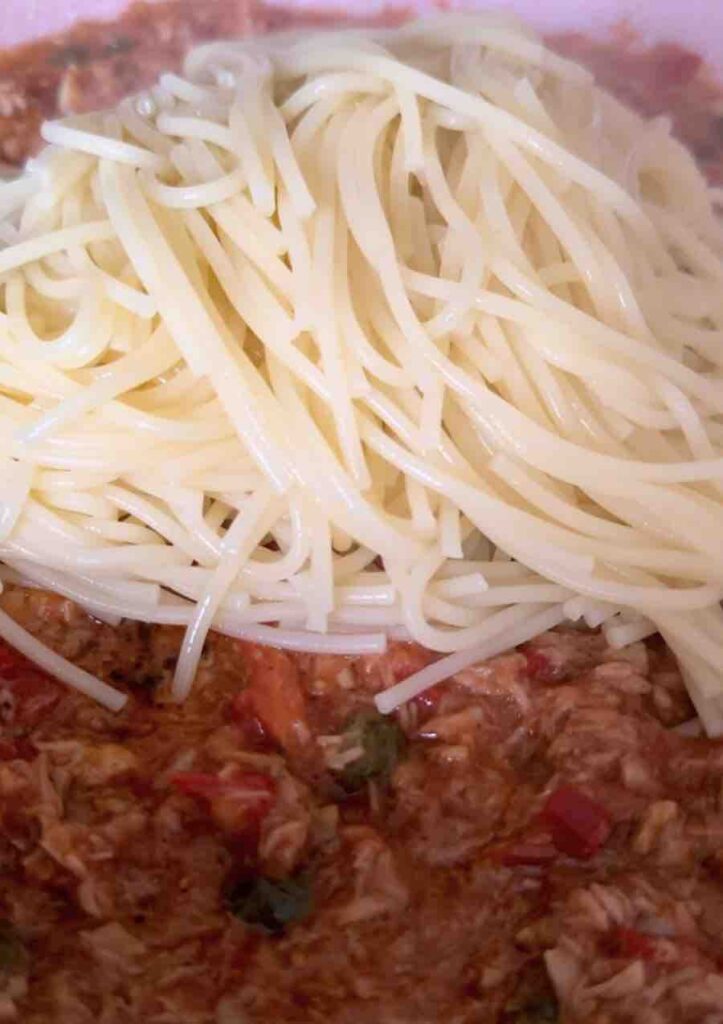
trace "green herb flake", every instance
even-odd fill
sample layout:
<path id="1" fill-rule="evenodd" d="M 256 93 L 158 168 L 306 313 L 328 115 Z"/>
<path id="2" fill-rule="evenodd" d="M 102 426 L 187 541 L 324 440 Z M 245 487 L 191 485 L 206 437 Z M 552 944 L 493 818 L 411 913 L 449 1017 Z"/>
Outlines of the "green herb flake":
<path id="1" fill-rule="evenodd" d="M 559 1024 L 559 1013 L 557 1001 L 552 997 L 543 997 L 527 1002 L 524 1006 L 507 1013 L 505 1019 L 510 1024 Z"/>
<path id="2" fill-rule="evenodd" d="M 291 924 L 307 918 L 312 909 L 312 896 L 309 878 L 304 873 L 284 879 L 272 879 L 262 876 L 245 880 L 237 884 L 229 895 L 228 904 L 231 913 L 251 927 L 268 934 L 275 935 L 280 934 Z"/>
<path id="3" fill-rule="evenodd" d="M 7 974 L 21 970 L 26 964 L 28 956 L 25 946 L 15 926 L 8 919 L 0 919 L 0 972 Z"/>
<path id="4" fill-rule="evenodd" d="M 88 63 L 92 58 L 92 52 L 88 46 L 81 44 L 70 44 L 55 51 L 50 58 L 50 62 L 54 65 L 62 67 L 82 66 Z"/>
<path id="5" fill-rule="evenodd" d="M 363 712 L 353 718 L 345 730 L 343 747 L 348 750 L 358 747 L 361 752 L 358 758 L 348 763 L 337 775 L 338 780 L 348 793 L 359 792 L 370 779 L 384 783 L 388 782 L 406 746 L 406 739 L 396 720 L 373 712 Z"/>
<path id="6" fill-rule="evenodd" d="M 104 53 L 107 56 L 115 56 L 127 53 L 133 50 L 136 45 L 132 38 L 124 36 L 119 36 L 111 40 L 105 48 Z"/>

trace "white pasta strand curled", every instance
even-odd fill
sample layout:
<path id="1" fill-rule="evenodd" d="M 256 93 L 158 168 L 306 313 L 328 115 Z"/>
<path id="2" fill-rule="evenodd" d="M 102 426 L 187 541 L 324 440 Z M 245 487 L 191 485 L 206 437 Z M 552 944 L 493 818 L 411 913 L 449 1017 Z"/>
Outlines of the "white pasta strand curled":
<path id="1" fill-rule="evenodd" d="M 505 16 L 446 14 L 394 29 L 285 35 L 204 45 L 188 56 L 183 75 L 164 75 L 152 93 L 117 110 L 44 126 L 47 148 L 18 179 L 0 184 L 0 579 L 56 590 L 112 624 L 125 616 L 186 629 L 172 692 L 179 701 L 190 691 L 207 630 L 291 649 L 349 655 L 382 652 L 389 639 L 408 638 L 440 652 L 441 659 L 376 698 L 385 713 L 465 666 L 569 620 L 601 627 L 611 646 L 627 646 L 659 629 L 678 656 L 695 705 L 709 734 L 723 733 L 723 419 L 723 244 L 717 191 L 711 189 L 661 123 L 648 124 L 601 93 L 587 72 L 548 51 L 535 35 Z M 54 655 L 0 613 L 0 636 L 107 707 L 120 708 L 123 696 Z"/>

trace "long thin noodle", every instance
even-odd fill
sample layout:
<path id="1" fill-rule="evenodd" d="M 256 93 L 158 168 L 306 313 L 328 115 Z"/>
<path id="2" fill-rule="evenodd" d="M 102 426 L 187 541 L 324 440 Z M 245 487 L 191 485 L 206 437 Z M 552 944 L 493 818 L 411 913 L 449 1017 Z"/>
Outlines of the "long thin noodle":
<path id="1" fill-rule="evenodd" d="M 127 616 L 186 628 L 172 695 L 188 694 L 207 630 L 303 651 L 380 654 L 389 639 L 412 639 L 447 655 L 376 699 L 385 712 L 451 674 L 568 620 L 602 628 L 612 646 L 625 646 L 660 630 L 679 657 L 693 699 L 710 734 L 723 733 L 723 418 L 723 238 L 719 201 L 661 120 L 649 125 L 600 91 L 585 71 L 550 53 L 532 33 L 505 16 L 449 14 L 394 30 L 286 35 L 202 46 L 188 57 L 184 76 L 164 75 L 156 89 L 116 111 L 45 126 L 49 146 L 18 179 L 0 186 L 0 577 L 55 589 L 111 623 Z M 0 634 L 67 682 L 113 708 L 124 698 L 53 655 L 0 612 Z"/>

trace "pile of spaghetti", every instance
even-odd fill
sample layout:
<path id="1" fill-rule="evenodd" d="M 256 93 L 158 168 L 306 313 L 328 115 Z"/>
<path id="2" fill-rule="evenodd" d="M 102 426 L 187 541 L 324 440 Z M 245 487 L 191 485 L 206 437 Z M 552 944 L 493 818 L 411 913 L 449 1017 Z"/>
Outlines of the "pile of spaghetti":
<path id="1" fill-rule="evenodd" d="M 659 631 L 677 655 L 708 733 L 723 733 L 723 236 L 712 191 L 664 120 L 645 122 L 598 89 L 585 71 L 548 51 L 527 29 L 497 16 L 442 16 L 391 31 L 292 34 L 202 46 L 187 58 L 184 77 L 165 74 L 154 88 L 111 111 L 45 124 L 46 150 L 15 180 L 0 186 L 0 573 L 3 580 L 58 591 L 112 624 L 124 617 L 187 627 L 173 687 L 179 701 L 188 693 L 208 628 L 292 649 L 353 654 L 383 651 L 390 638 L 407 638 L 447 656 L 377 698 L 384 712 L 454 672 L 567 620 L 601 628 L 617 648 Z M 0 613 L 0 634 L 67 682 L 115 708 L 124 696 L 50 653 Z"/>

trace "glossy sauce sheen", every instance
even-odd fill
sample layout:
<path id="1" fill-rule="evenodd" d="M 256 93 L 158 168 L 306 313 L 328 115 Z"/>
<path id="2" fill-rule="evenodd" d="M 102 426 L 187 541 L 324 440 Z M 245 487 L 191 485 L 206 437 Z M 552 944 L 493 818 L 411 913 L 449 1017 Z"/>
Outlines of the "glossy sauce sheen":
<path id="1" fill-rule="evenodd" d="M 31 1024 L 258 1024 L 274 1020 L 287 1024 L 540 1024 L 546 1022 L 717 1024 L 723 1020 L 723 744 L 685 735 L 692 710 L 671 657 L 657 644 L 610 652 L 599 635 L 560 631 L 461 675 L 383 721 L 373 713 L 373 695 L 424 665 L 433 656 L 417 647 L 397 645 L 385 657 L 360 659 L 296 657 L 211 635 L 191 698 L 179 708 L 167 698 L 181 634 L 128 622 L 115 630 L 93 621 L 65 599 L 10 588 L 0 605 L 62 654 L 130 694 L 128 706 L 116 716 L 65 690 L 0 643 L 0 1018 Z M 0 58 L 0 160 L 18 164 L 37 147 L 39 121 L 59 113 L 108 105 L 180 63 L 186 48 L 203 39 L 273 28 L 281 16 L 248 4 L 177 2 L 135 7 L 116 25 L 89 26 Z M 595 68 L 602 81 L 651 115 L 667 110 L 714 180 L 721 177 L 720 100 L 695 57 L 671 46 L 641 53 L 568 36 L 555 45 Z"/>

